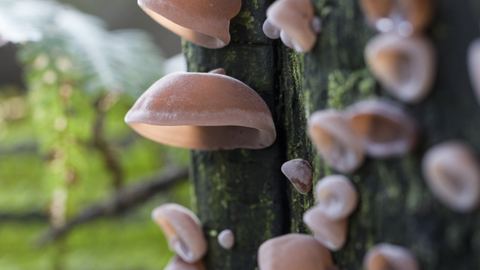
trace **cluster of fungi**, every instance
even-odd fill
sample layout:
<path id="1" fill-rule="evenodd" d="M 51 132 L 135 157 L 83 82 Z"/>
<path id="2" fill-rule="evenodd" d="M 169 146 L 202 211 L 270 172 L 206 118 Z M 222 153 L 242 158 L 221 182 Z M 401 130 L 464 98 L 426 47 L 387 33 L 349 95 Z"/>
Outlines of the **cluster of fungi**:
<path id="1" fill-rule="evenodd" d="M 262 98 L 246 84 L 227 75 L 222 68 L 207 73 L 177 72 L 165 76 L 150 87 L 138 100 L 125 117 L 125 121 L 138 133 L 154 141 L 184 148 L 210 151 L 240 148 L 259 149 L 271 146 L 277 137 L 271 113 Z M 420 103 L 431 91 L 435 72 L 434 46 L 422 34 L 432 19 L 434 12 L 433 0 L 409 0 L 387 1 L 359 0 L 368 21 L 380 33 L 369 42 L 365 49 L 365 59 L 372 72 L 383 86 L 400 101 L 408 103 Z M 307 123 L 308 134 L 324 161 L 340 173 L 351 173 L 360 167 L 367 156 L 374 158 L 399 158 L 414 149 L 418 142 L 419 134 L 415 121 L 401 105 L 381 98 L 357 102 L 343 111 L 328 109 L 314 112 Z M 348 218 L 357 207 L 359 196 L 353 183 L 345 176 L 339 174 L 325 177 L 318 182 L 314 191 L 319 204 L 306 211 L 302 219 L 315 235 L 289 234 L 273 238 L 263 243 L 258 250 L 258 265 L 260 270 L 296 269 L 309 270 L 328 270 L 339 269 L 334 264 L 329 250 L 338 252 L 345 244 L 347 236 Z M 198 1 L 138 0 L 142 9 L 159 23 L 188 40 L 206 48 L 222 48 L 230 42 L 229 21 L 240 12 L 241 0 L 206 0 Z M 480 194 L 480 165 L 473 152 L 465 142 L 449 140 L 428 150 L 423 159 L 422 168 L 427 185 L 435 197 L 449 208 L 461 212 L 471 211 L 478 205 Z M 165 269 L 205 269 L 202 259 L 208 248 L 199 219 L 189 210 L 176 204 L 166 204 L 154 209 L 152 217 L 164 231 L 171 249 L 177 253 Z M 280 38 L 285 45 L 300 52 L 308 52 L 314 46 L 321 27 L 321 20 L 316 16 L 309 0 L 277 0 L 268 9 L 263 31 L 270 38 Z M 365 254 L 364 265 L 367 270 L 395 269 L 418 270 L 419 266 L 413 254 L 405 248 L 380 242 Z M 313 187 L 313 169 L 307 161 L 299 158 L 285 163 L 280 169 L 302 195 L 308 193 Z M 480 92 L 480 41 L 474 41 L 469 51 L 471 77 L 475 88 Z M 219 244 L 226 249 L 233 248 L 235 239 L 233 232 L 227 229 L 218 234 Z"/>

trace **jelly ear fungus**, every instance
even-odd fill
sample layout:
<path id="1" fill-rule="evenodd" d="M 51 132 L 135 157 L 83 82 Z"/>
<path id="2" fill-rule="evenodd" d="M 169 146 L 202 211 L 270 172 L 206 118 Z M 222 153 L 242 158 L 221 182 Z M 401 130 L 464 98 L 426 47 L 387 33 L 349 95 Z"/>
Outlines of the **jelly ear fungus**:
<path id="1" fill-rule="evenodd" d="M 212 49 L 225 47 L 230 41 L 230 34 L 229 32 L 230 20 L 239 13 L 242 5 L 241 0 L 197 0 L 193 1 L 183 0 L 138 0 L 138 5 L 150 16 L 156 21 L 168 29 L 180 36 L 198 45 Z"/>
<path id="2" fill-rule="evenodd" d="M 252 89 L 242 82 L 224 74 L 224 70 L 218 69 L 210 73 L 178 72 L 168 74 L 152 85 L 136 102 L 125 117 L 125 121 L 139 134 L 154 141 L 183 148 L 212 151 L 216 150 L 242 148 L 257 149 L 268 147 L 275 141 L 276 135 L 274 123 L 268 107 L 261 97 Z"/>
<path id="3" fill-rule="evenodd" d="M 394 96 L 403 102 L 410 103 L 417 103 L 423 100 L 431 90 L 436 72 L 435 50 L 430 41 L 422 35 L 432 20 L 434 13 L 434 0 L 387 0 L 383 1 L 371 0 L 360 0 L 365 16 L 372 26 L 381 32 L 368 43 L 365 50 L 365 59 L 372 72 L 383 86 Z"/>

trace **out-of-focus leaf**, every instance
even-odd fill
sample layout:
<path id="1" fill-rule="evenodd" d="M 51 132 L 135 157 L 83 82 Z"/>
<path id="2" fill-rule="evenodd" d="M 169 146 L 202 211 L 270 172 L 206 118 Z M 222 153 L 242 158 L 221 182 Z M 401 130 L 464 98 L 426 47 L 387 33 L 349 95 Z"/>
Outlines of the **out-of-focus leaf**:
<path id="1" fill-rule="evenodd" d="M 159 50 L 154 44 L 152 39 L 144 32 L 139 30 L 107 31 L 104 22 L 98 18 L 82 13 L 69 6 L 50 1 L 14 0 L 0 0 L 0 39 L 19 44 L 21 60 L 25 63 L 33 61 L 32 57 L 37 56 L 39 51 L 53 51 L 60 56 L 71 55 L 72 61 L 71 66 L 76 73 L 81 74 L 83 84 L 82 89 L 93 94 L 101 94 L 107 91 L 123 92 L 138 97 L 146 88 L 163 74 L 163 59 Z"/>

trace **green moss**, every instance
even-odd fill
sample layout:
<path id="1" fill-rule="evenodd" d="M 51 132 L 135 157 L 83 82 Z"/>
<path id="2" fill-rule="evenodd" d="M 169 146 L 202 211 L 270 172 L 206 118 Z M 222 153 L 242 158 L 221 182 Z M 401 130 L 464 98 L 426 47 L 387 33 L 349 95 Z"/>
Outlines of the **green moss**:
<path id="1" fill-rule="evenodd" d="M 305 114 L 307 118 L 310 117 L 313 106 L 314 107 L 310 97 L 311 95 L 310 91 L 307 90 L 303 92 L 304 102 Z"/>
<path id="2" fill-rule="evenodd" d="M 272 210 L 268 209 L 266 213 L 266 220 L 265 218 L 266 224 L 266 229 L 264 233 L 264 238 L 266 239 L 270 239 L 274 237 L 275 235 L 272 230 L 273 230 L 273 225 L 276 221 L 275 218 L 275 214 Z"/>
<path id="3" fill-rule="evenodd" d="M 422 201 L 428 200 L 429 196 L 423 196 L 422 187 L 421 183 L 422 181 L 419 176 L 415 173 L 416 171 L 414 167 L 415 161 L 410 157 L 403 159 L 402 164 L 405 173 L 407 173 L 406 179 L 410 179 L 409 184 L 407 189 L 405 206 L 407 210 L 411 213 L 415 212 L 421 204 Z"/>
<path id="4" fill-rule="evenodd" d="M 398 199 L 401 194 L 401 188 L 396 177 L 392 172 L 392 170 L 388 168 L 386 164 L 382 162 L 378 162 L 377 167 L 378 172 L 379 176 L 382 186 L 386 191 L 386 195 L 391 199 L 396 200 L 394 199 Z M 382 197 L 382 194 L 378 195 Z"/>
<path id="5" fill-rule="evenodd" d="M 330 166 L 326 161 L 325 163 L 322 159 L 321 162 L 322 164 L 323 162 L 324 176 L 332 175 L 333 173 Z"/>
<path id="6" fill-rule="evenodd" d="M 364 216 L 368 215 L 371 209 L 370 202 L 370 200 L 361 200 L 360 209 L 361 215 Z M 371 194 L 369 190 L 367 189 L 363 189 L 359 190 L 359 197 L 362 198 L 371 198 Z M 370 223 L 370 221 L 367 222 Z"/>
<path id="7" fill-rule="evenodd" d="M 254 7 L 255 10 L 256 8 L 256 10 L 260 8 L 258 1 L 259 0 L 253 0 L 252 3 Z"/>
<path id="8" fill-rule="evenodd" d="M 291 66 L 292 74 L 292 76 L 296 85 L 301 85 L 302 76 L 304 71 L 304 54 L 293 51 L 289 56 L 289 62 Z"/>
<path id="9" fill-rule="evenodd" d="M 251 12 L 247 9 L 243 10 L 237 15 L 237 16 L 232 19 L 232 23 L 239 24 L 244 26 L 248 29 L 246 30 L 253 30 L 255 20 L 253 16 L 251 16 Z"/>
<path id="10" fill-rule="evenodd" d="M 360 75 L 359 79 L 358 86 L 360 93 L 361 98 L 363 99 L 375 96 L 375 86 L 376 82 L 374 78 L 370 72 L 366 69 L 360 71 Z"/>
<path id="11" fill-rule="evenodd" d="M 217 237 L 218 235 L 218 231 L 216 230 L 210 230 L 209 233 L 210 237 Z"/>
<path id="12" fill-rule="evenodd" d="M 332 7 L 330 6 L 326 6 L 321 9 L 321 13 L 320 16 L 322 20 L 325 20 L 329 16 L 332 11 Z"/>
<path id="13" fill-rule="evenodd" d="M 350 85 L 347 85 L 347 81 L 343 74 L 339 70 L 335 70 L 328 75 L 328 104 L 330 108 L 340 109 L 338 110 L 344 109 L 345 105 L 342 100 L 342 97 L 345 93 L 350 87 Z"/>
<path id="14" fill-rule="evenodd" d="M 356 99 L 355 96 L 359 96 L 359 99 L 363 99 L 375 96 L 375 80 L 367 69 L 361 69 L 349 73 L 345 73 L 339 70 L 332 71 L 328 76 L 328 107 L 340 110 L 345 109 L 345 106 L 351 104 Z"/>
<path id="15" fill-rule="evenodd" d="M 237 52 L 235 50 L 231 50 L 229 51 L 228 51 L 226 60 L 224 61 L 227 63 L 235 63 L 237 58 Z"/>

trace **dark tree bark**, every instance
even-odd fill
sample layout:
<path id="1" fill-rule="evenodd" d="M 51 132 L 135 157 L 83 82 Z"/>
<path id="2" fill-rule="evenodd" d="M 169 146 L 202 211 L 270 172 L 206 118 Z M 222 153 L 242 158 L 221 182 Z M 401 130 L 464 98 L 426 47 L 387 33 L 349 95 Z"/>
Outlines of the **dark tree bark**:
<path id="1" fill-rule="evenodd" d="M 315 169 L 314 178 L 316 182 L 323 176 L 335 173 L 318 155 L 308 138 L 305 129 L 308 116 L 316 110 L 328 108 L 342 109 L 358 100 L 374 96 L 382 96 L 393 99 L 375 80 L 363 61 L 364 46 L 376 33 L 368 27 L 356 0 L 342 0 L 338 1 L 314 0 L 315 13 L 322 18 L 324 28 L 312 53 L 299 54 L 283 46 L 280 41 L 269 40 L 262 33 L 265 12 L 271 1 L 255 0 L 243 0 L 242 12 L 231 23 L 232 43 L 223 49 L 208 50 L 184 41 L 184 50 L 187 55 L 189 70 L 205 72 L 220 67 L 226 68 L 227 74 L 248 84 L 262 96 L 271 110 L 276 124 L 278 137 L 274 145 L 266 149 L 205 152 L 193 151 L 191 172 L 196 198 L 196 211 L 203 223 L 209 246 L 205 260 L 209 270 L 256 269 L 256 249 L 265 240 L 289 232 L 309 233 L 301 219 L 304 212 L 316 203 L 313 194 L 299 195 L 280 171 L 281 163 L 294 158 L 302 158 L 310 162 Z M 480 269 L 480 211 L 467 214 L 458 214 L 448 209 L 434 198 L 426 186 L 420 171 L 421 158 L 427 149 L 440 142 L 455 138 L 468 140 L 480 158 L 480 108 L 474 96 L 467 71 L 466 54 L 469 43 L 479 35 L 480 2 L 476 0 L 439 0 L 435 20 L 427 34 L 433 41 L 437 51 L 438 71 L 434 88 L 426 100 L 416 105 L 405 105 L 419 123 L 423 137 L 417 150 L 401 159 L 368 159 L 360 169 L 347 176 L 355 183 L 360 195 L 360 205 L 350 218 L 347 244 L 340 251 L 334 253 L 335 262 L 343 269 L 361 270 L 364 255 L 375 243 L 386 242 L 409 248 L 417 257 L 423 270 L 444 269 Z M 235 231 L 237 241 L 233 249 L 226 251 L 217 244 L 216 236 L 223 228 Z"/>

